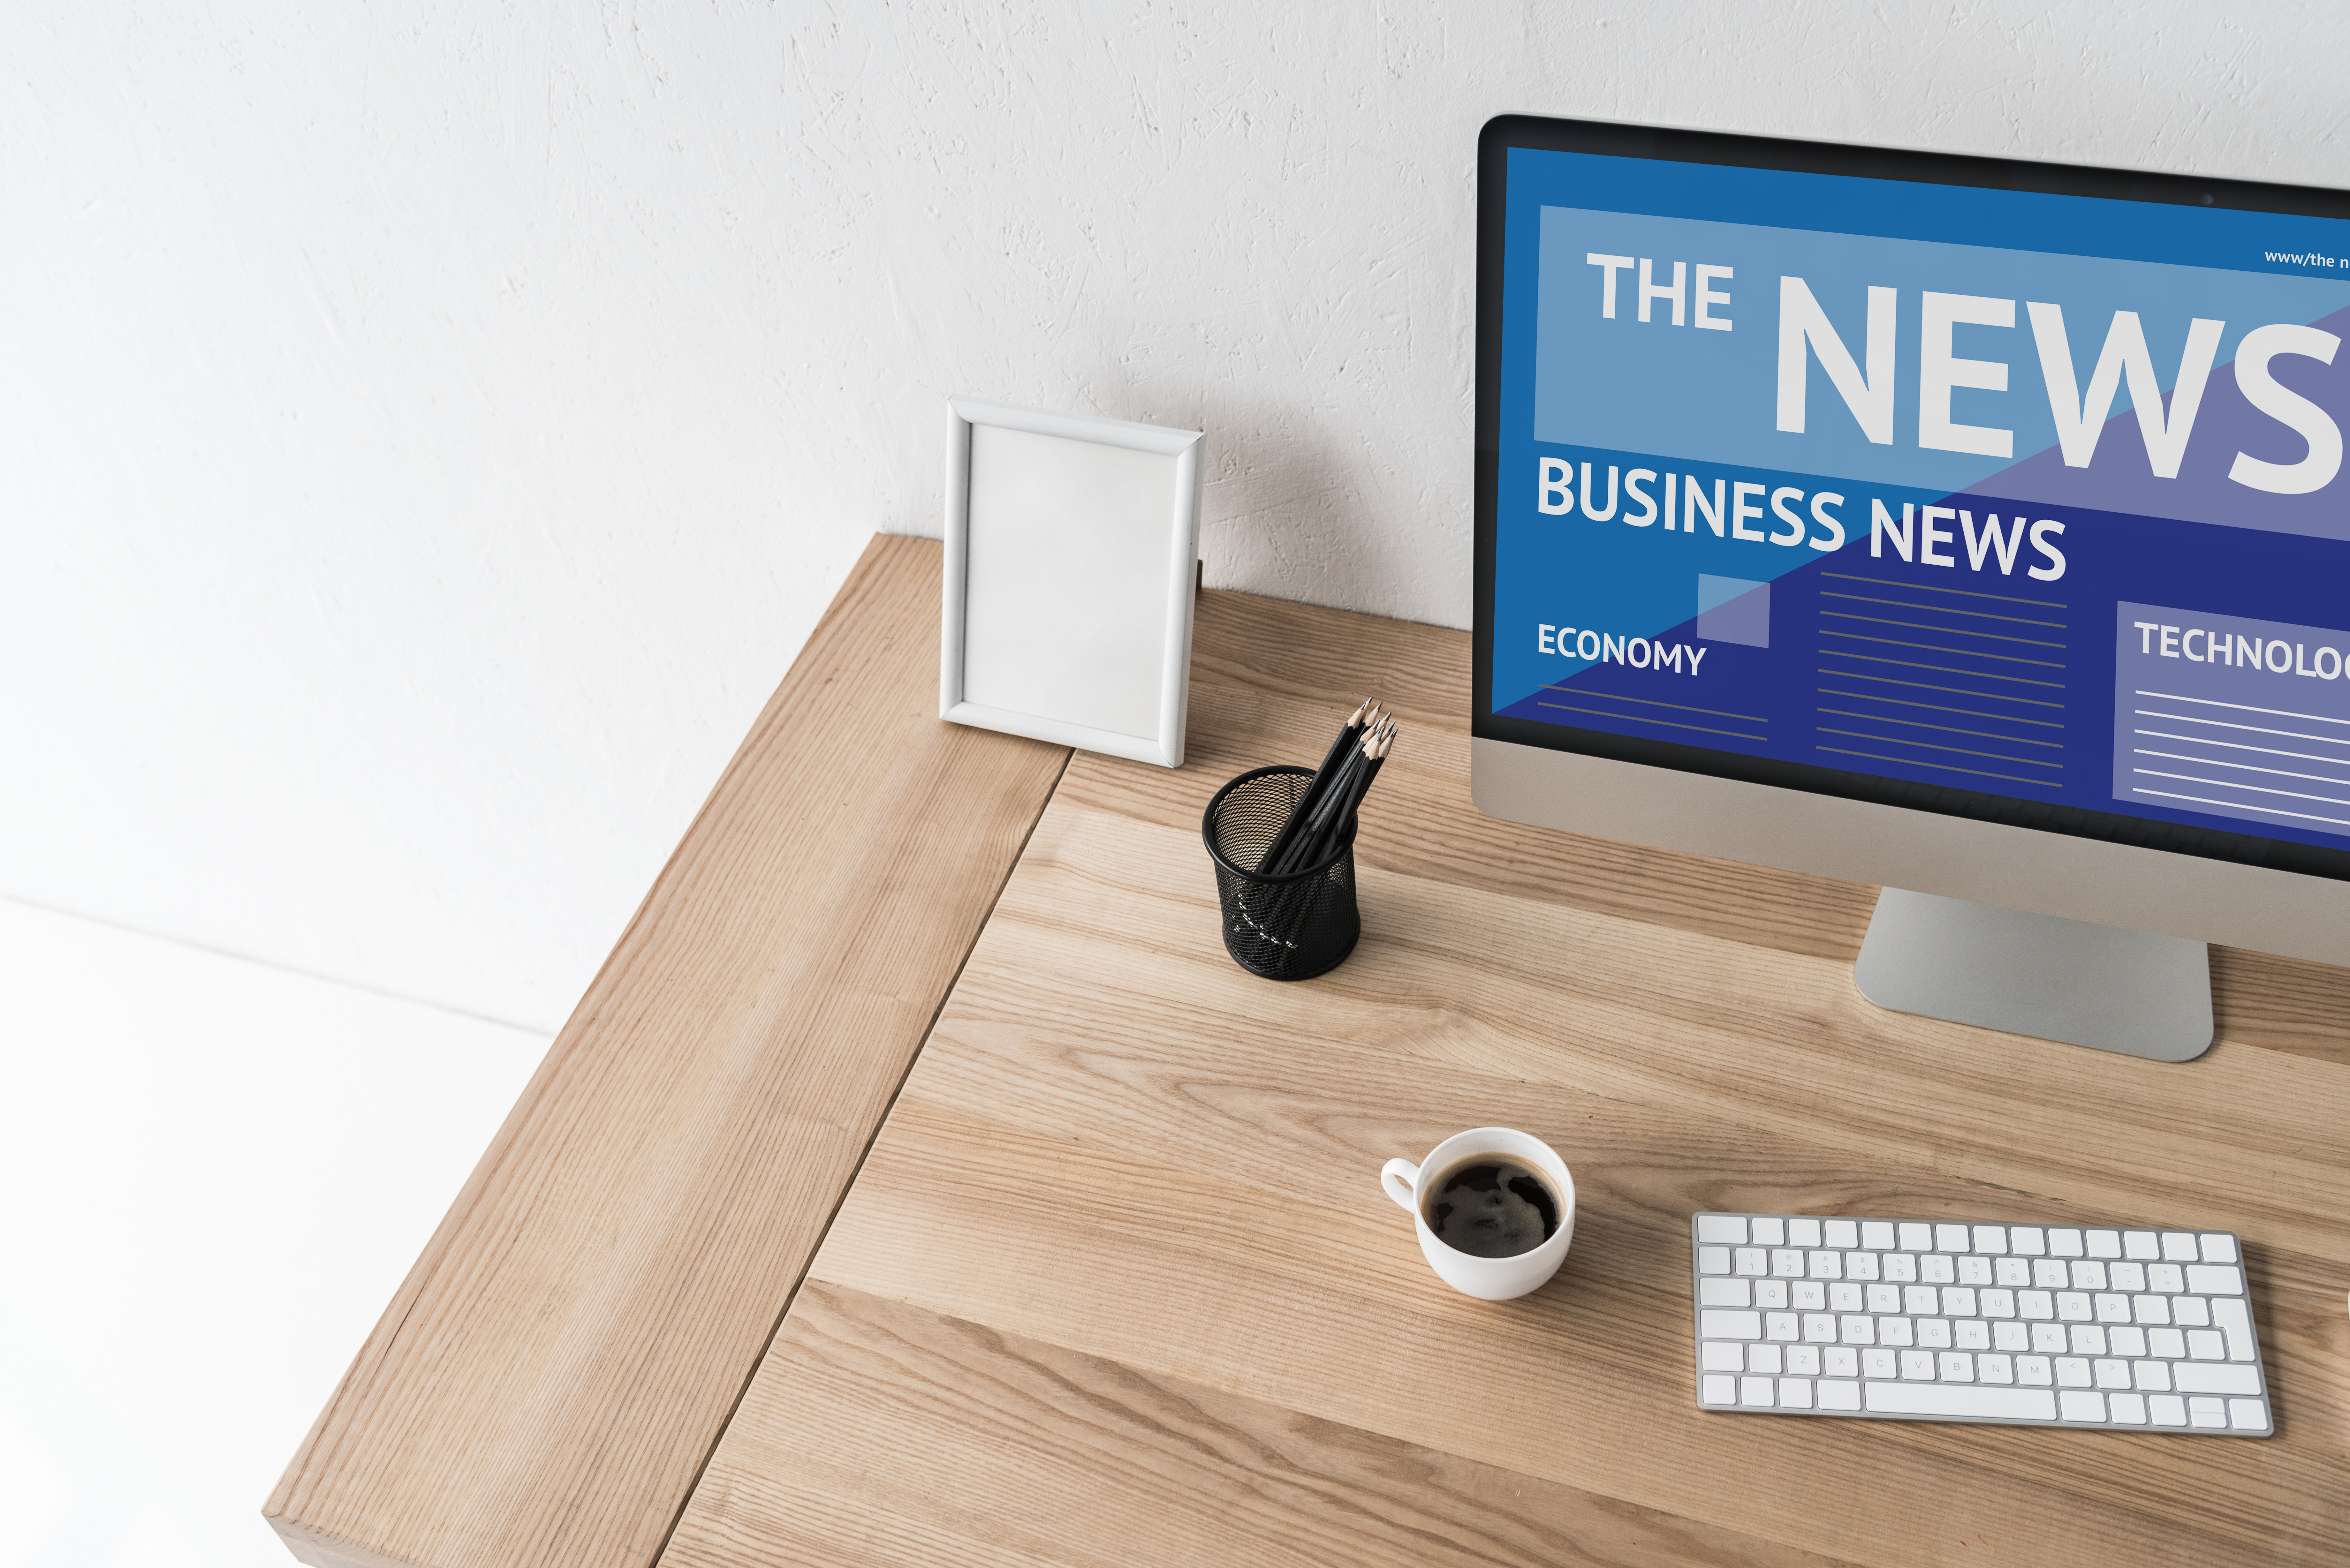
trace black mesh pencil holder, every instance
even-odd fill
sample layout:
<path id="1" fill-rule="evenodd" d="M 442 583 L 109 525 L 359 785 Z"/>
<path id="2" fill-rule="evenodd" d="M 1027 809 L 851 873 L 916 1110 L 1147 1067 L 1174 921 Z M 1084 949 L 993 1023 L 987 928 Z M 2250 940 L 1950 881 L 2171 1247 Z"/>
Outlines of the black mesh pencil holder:
<path id="1" fill-rule="evenodd" d="M 1353 848 L 1357 826 L 1350 820 L 1337 847 L 1319 864 L 1284 877 L 1258 877 L 1254 869 L 1315 775 L 1311 769 L 1272 765 L 1241 774 L 1218 790 L 1203 814 L 1202 836 L 1216 868 L 1225 947 L 1241 967 L 1264 978 L 1286 981 L 1312 978 L 1332 970 L 1348 955 L 1359 937 Z"/>

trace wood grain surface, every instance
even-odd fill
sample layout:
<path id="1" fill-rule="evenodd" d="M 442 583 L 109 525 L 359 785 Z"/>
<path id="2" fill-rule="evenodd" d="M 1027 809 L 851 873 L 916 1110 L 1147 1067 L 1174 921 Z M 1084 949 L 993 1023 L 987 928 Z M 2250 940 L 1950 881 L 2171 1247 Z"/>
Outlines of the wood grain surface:
<path id="1" fill-rule="evenodd" d="M 1174 773 L 1079 754 L 1055 794 L 662 1559 L 679 1568 L 786 1564 L 1259 1564 L 1387 1563 L 2336 1563 L 2350 1560 L 2350 1159 L 2345 973 L 2245 953 L 2216 955 L 2221 1041 L 2199 1062 L 2168 1065 L 1876 1011 L 1850 982 L 1874 889 L 1514 826 L 1480 817 L 1468 799 L 1468 639 L 1459 634 L 1213 593 L 1200 607 L 1188 767 Z M 2222 1226 L 2242 1232 L 2279 1430 L 2271 1440 L 1700 1414 L 1691 1368 L 1688 1216 L 1698 1208 Z M 1406 726 L 1357 841 L 1364 940 L 1332 975 L 1285 987 L 1248 977 L 1224 955 L 1198 815 L 1222 780 L 1263 762 L 1311 762 L 1367 688 L 1389 699 Z M 1554 1283 L 1514 1303 L 1478 1303 L 1440 1285 L 1375 1178 L 1381 1160 L 1494 1122 L 1546 1138 L 1573 1167 L 1580 1202 L 1575 1248 Z"/>
<path id="2" fill-rule="evenodd" d="M 384 1568 L 641 1568 L 656 1557 L 889 1101 L 1066 762 L 1065 749 L 945 723 L 935 718 L 940 545 L 886 536 L 873 542 L 764 711 L 268 1501 L 265 1511 L 302 1562 Z"/>

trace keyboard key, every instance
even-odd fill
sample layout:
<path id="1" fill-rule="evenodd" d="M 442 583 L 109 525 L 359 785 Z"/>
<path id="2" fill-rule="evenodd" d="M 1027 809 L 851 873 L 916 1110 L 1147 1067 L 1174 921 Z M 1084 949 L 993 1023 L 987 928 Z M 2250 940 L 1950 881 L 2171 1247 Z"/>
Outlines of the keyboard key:
<path id="1" fill-rule="evenodd" d="M 1824 1371 L 1828 1376 L 1848 1378 L 1859 1376 L 1859 1352 L 1852 1348 L 1841 1346 L 1825 1347 L 1821 1352 Z"/>
<path id="2" fill-rule="evenodd" d="M 1725 1406 L 1736 1403 L 1736 1379 L 1727 1376 L 1707 1376 L 1700 1378 L 1701 1399 L 1704 1404 Z"/>
<path id="3" fill-rule="evenodd" d="M 1866 1407 L 1872 1413 L 1985 1417 L 2045 1421 L 2056 1418 L 2055 1402 L 2047 1391 L 1962 1385 L 1870 1382 L 1865 1386 Z"/>
<path id="4" fill-rule="evenodd" d="M 2026 1286 L 2032 1283 L 2031 1262 L 2021 1258 L 2008 1257 L 1996 1260 L 1994 1267 L 1995 1282 L 1998 1285 L 2010 1288 Z"/>
<path id="5" fill-rule="evenodd" d="M 1803 1314 L 1802 1324 L 1803 1336 L 1805 1341 L 1814 1343 L 1834 1343 L 1838 1337 L 1838 1325 L 1835 1316 L 1824 1313 L 1810 1313 Z"/>
<path id="6" fill-rule="evenodd" d="M 1818 1346 L 1811 1345 L 1799 1345 L 1787 1347 L 1785 1353 L 1785 1368 L 1788 1374 L 1807 1376 L 1816 1376 L 1820 1371 L 1821 1352 Z"/>
<path id="7" fill-rule="evenodd" d="M 1773 1341 L 1789 1342 L 1799 1337 L 1796 1314 L 1789 1312 L 1772 1312 L 1764 1314 L 1764 1333 Z"/>
<path id="8" fill-rule="evenodd" d="M 2140 1390 L 2157 1392 L 2169 1392 L 2172 1387 L 2170 1377 L 2170 1363 L 2158 1360 L 2143 1360 L 2134 1363 L 2134 1385 Z"/>
<path id="9" fill-rule="evenodd" d="M 1844 1254 L 1844 1276 L 1846 1280 L 1866 1282 L 1876 1281 L 1880 1277 L 1877 1254 L 1866 1251 L 1852 1251 Z"/>
<path id="10" fill-rule="evenodd" d="M 2014 1382 L 2012 1357 L 2005 1354 L 1985 1353 L 1976 1356 L 1977 1372 L 1981 1382 L 1993 1384 L 2007 1385 Z"/>
<path id="11" fill-rule="evenodd" d="M 2084 1254 L 2082 1233 L 2078 1229 L 2058 1228 L 2048 1231 L 2049 1254 L 2062 1258 L 2078 1258 Z"/>
<path id="12" fill-rule="evenodd" d="M 2143 1357 L 2147 1354 L 2144 1331 L 2138 1328 L 2124 1325 L 2116 1325 L 2106 1331 L 2111 1355 L 2123 1357 Z"/>
<path id="13" fill-rule="evenodd" d="M 2084 1260 L 2072 1263 L 2070 1283 L 2073 1289 L 2082 1291 L 2102 1291 L 2108 1287 L 2104 1263 L 2094 1260 Z"/>
<path id="14" fill-rule="evenodd" d="M 2116 1231 L 2098 1229 L 2086 1231 L 2087 1252 L 2090 1257 L 2103 1259 L 2117 1258 L 2122 1256 L 2119 1233 Z"/>
<path id="15" fill-rule="evenodd" d="M 2186 1354 L 2184 1332 L 2175 1328 L 2152 1328 L 2147 1331 L 2149 1351 L 2152 1355 L 2172 1361 L 2183 1359 Z"/>
<path id="16" fill-rule="evenodd" d="M 2223 1400 L 2214 1397 L 2191 1397 L 2188 1402 L 2190 1425 L 2198 1428 L 2224 1428 L 2227 1424 Z"/>
<path id="17" fill-rule="evenodd" d="M 2082 1292 L 2061 1292 L 2055 1295 L 2056 1312 L 2059 1319 L 2068 1322 L 2088 1322 L 2094 1317 L 2094 1312 L 2088 1294 Z"/>
<path id="18" fill-rule="evenodd" d="M 1916 1321 L 1916 1342 L 1919 1346 L 1936 1349 L 1947 1349 L 1952 1346 L 1951 1325 L 1947 1320 L 1937 1318 L 1920 1318 Z"/>
<path id="19" fill-rule="evenodd" d="M 2158 1426 L 2181 1427 L 2187 1425 L 2187 1415 L 2183 1398 L 2177 1396 L 2158 1394 L 2149 1397 L 2147 1402 L 2152 1423 Z"/>
<path id="20" fill-rule="evenodd" d="M 1709 1278 L 1700 1281 L 1700 1305 L 1704 1306 L 1729 1307 L 1747 1307 L 1752 1304 L 1750 1281 L 1740 1278 Z"/>
<path id="21" fill-rule="evenodd" d="M 1745 1369 L 1749 1373 L 1776 1375 L 1783 1370 L 1782 1347 L 1774 1343 L 1753 1343 L 1746 1346 L 1747 1359 Z"/>
<path id="22" fill-rule="evenodd" d="M 1970 1240 L 1968 1227 L 1958 1224 L 1939 1223 L 1935 1226 L 1937 1250 L 1945 1252 L 1963 1252 L 1970 1250 Z"/>
<path id="23" fill-rule="evenodd" d="M 2131 1386 L 2128 1363 L 2115 1359 L 2098 1359 L 2093 1363 L 2094 1377 L 2097 1387 L 2111 1389 L 2128 1389 Z"/>
<path id="24" fill-rule="evenodd" d="M 2010 1250 L 2014 1253 L 2035 1257 L 2043 1255 L 2046 1249 L 2043 1231 L 2038 1227 L 2009 1227 Z"/>
<path id="25" fill-rule="evenodd" d="M 2099 1293 L 2094 1298 L 2093 1304 L 2096 1320 L 2101 1323 L 2128 1323 L 2131 1319 L 2130 1304 L 2127 1296 L 2108 1293 Z"/>
<path id="26" fill-rule="evenodd" d="M 2206 1363 L 2186 1362 L 2172 1367 L 2178 1391 L 2194 1394 L 2253 1395 L 2261 1392 L 2257 1370 L 2251 1366 L 2230 1363 Z"/>
<path id="27" fill-rule="evenodd" d="M 1700 1347 L 1700 1365 L 1703 1371 L 1734 1373 L 1744 1371 L 1744 1345 L 1737 1342 L 1705 1341 Z"/>
<path id="28" fill-rule="evenodd" d="M 1938 1369 L 1942 1381 L 1965 1383 L 1974 1381 L 1973 1355 L 1962 1351 L 1943 1352 L 1939 1357 Z"/>
<path id="29" fill-rule="evenodd" d="M 2028 1319 L 2048 1319 L 2054 1315 L 2054 1296 L 2045 1290 L 2025 1290 L 2017 1293 L 2017 1309 L 2020 1316 Z"/>
<path id="30" fill-rule="evenodd" d="M 2166 1231 L 2161 1236 L 2162 1258 L 2176 1262 L 2191 1262 L 2199 1260 L 2198 1239 L 2190 1232 Z"/>
<path id="31" fill-rule="evenodd" d="M 1825 1245 L 1842 1250 L 1849 1250 L 1859 1246 L 1858 1227 L 1852 1220 L 1831 1220 L 1823 1221 L 1823 1231 Z"/>
<path id="32" fill-rule="evenodd" d="M 1931 1314 L 1939 1309 L 1939 1297 L 1936 1287 L 1929 1285 L 1903 1286 L 1904 1310 L 1913 1314 Z"/>
<path id="33" fill-rule="evenodd" d="M 1743 1246 L 1748 1241 L 1747 1222 L 1743 1216 L 1723 1215 L 1702 1215 L 1697 1220 L 1699 1241 Z"/>
<path id="34" fill-rule="evenodd" d="M 2145 1294 L 2133 1298 L 2134 1320 L 2142 1324 L 2168 1324 L 2170 1321 L 2168 1297 L 2153 1294 Z"/>
<path id="35" fill-rule="evenodd" d="M 2172 1309 L 2175 1322 L 2183 1327 L 2210 1327 L 2209 1303 L 2201 1297 L 2187 1295 L 2172 1298 Z"/>
<path id="36" fill-rule="evenodd" d="M 2069 1346 L 2068 1331 L 2064 1325 L 2045 1323 L 2032 1324 L 2032 1349 L 2036 1353 L 2047 1355 L 2063 1354 Z"/>
<path id="37" fill-rule="evenodd" d="M 2158 1240 L 2153 1231 L 2131 1231 L 2123 1232 L 2123 1257 L 2136 1260 L 2151 1260 L 2160 1256 Z"/>
<path id="38" fill-rule="evenodd" d="M 1772 1273 L 1774 1277 L 1792 1278 L 1803 1277 L 1805 1273 L 1804 1254 L 1799 1250 L 1789 1248 L 1773 1249 L 1771 1253 Z"/>
<path id="39" fill-rule="evenodd" d="M 1814 1386 L 1818 1407 L 1824 1410 L 1857 1411 L 1861 1408 L 1861 1385 L 1856 1382 L 1824 1380 Z"/>
<path id="40" fill-rule="evenodd" d="M 1752 1311 L 1706 1310 L 1700 1313 L 1700 1333 L 1702 1337 L 1711 1339 L 1757 1340 L 1762 1335 L 1762 1314 Z"/>
<path id="41" fill-rule="evenodd" d="M 1864 1314 L 1848 1314 L 1840 1319 L 1840 1338 L 1844 1344 L 1851 1345 L 1866 1345 L 1876 1343 L 1875 1321 Z"/>
<path id="42" fill-rule="evenodd" d="M 2063 1386 L 2086 1388 L 2093 1382 L 2089 1362 L 2086 1358 L 2066 1356 L 2054 1358 L 2055 1381 Z"/>
<path id="43" fill-rule="evenodd" d="M 1865 1292 L 1866 1310 L 1878 1314 L 1891 1314 L 1901 1312 L 1901 1287 L 1889 1284 L 1873 1284 L 1866 1287 Z"/>
<path id="44" fill-rule="evenodd" d="M 1740 1402 L 1742 1406 L 1759 1407 L 1773 1407 L 1774 1403 L 1773 1379 L 1768 1376 L 1750 1376 L 1739 1378 Z"/>
<path id="45" fill-rule="evenodd" d="M 1762 1308 L 1773 1310 L 1785 1309 L 1789 1304 L 1788 1282 L 1775 1279 L 1761 1279 L 1754 1282 L 1754 1304 Z"/>
<path id="46" fill-rule="evenodd" d="M 1698 1249 L 1698 1264 L 1700 1272 L 1707 1275 L 1726 1274 L 1731 1271 L 1730 1249 L 1721 1246 L 1702 1246 Z"/>
<path id="47" fill-rule="evenodd" d="M 2226 1334 L 2230 1360 L 2250 1362 L 2256 1359 L 2255 1340 L 2246 1303 L 2241 1298 L 2220 1298 L 2210 1303 L 2213 1318 Z"/>
<path id="48" fill-rule="evenodd" d="M 1781 1219 L 1773 1217 L 1753 1217 L 1749 1220 L 1752 1243 L 1765 1247 L 1776 1247 L 1784 1245 L 1783 1222 Z"/>
<path id="49" fill-rule="evenodd" d="M 1940 1291 L 1939 1312 L 1953 1317 L 1972 1317 L 1976 1310 L 1976 1294 L 1975 1290 L 1962 1286 L 1948 1286 Z"/>
<path id="50" fill-rule="evenodd" d="M 1992 1283 L 1992 1260 L 1980 1256 L 1967 1255 L 1957 1258 L 1957 1283 L 1966 1286 L 1983 1286 Z"/>
<path id="51" fill-rule="evenodd" d="M 1866 1310 L 1862 1286 L 1849 1283 L 1838 1283 L 1830 1286 L 1826 1293 L 1826 1305 L 1829 1311 L 1842 1313 L 1856 1313 Z"/>
<path id="52" fill-rule="evenodd" d="M 1887 1253 L 1881 1255 L 1882 1278 L 1888 1282 L 1904 1283 L 1915 1282 L 1918 1278 L 1917 1261 L 1914 1255 L 1908 1253 Z"/>
<path id="53" fill-rule="evenodd" d="M 2075 1355 L 2090 1356 L 2105 1355 L 2107 1347 L 2103 1328 L 2095 1324 L 2073 1324 L 2069 1330 L 2069 1350 Z"/>
<path id="54" fill-rule="evenodd" d="M 1815 1312 L 1826 1308 L 1826 1287 L 1817 1281 L 1808 1281 L 1791 1282 L 1792 1303 L 1795 1310 Z"/>
<path id="55" fill-rule="evenodd" d="M 1989 1287 L 1980 1293 L 1980 1309 L 1985 1316 L 1995 1318 L 2012 1318 L 2015 1314 L 2015 1297 L 2013 1292 L 2005 1288 Z"/>
<path id="56" fill-rule="evenodd" d="M 1917 1252 L 1931 1251 L 1933 1246 L 1931 1228 L 1926 1224 L 1915 1222 L 1902 1222 L 1898 1225 L 1899 1245 L 1905 1251 Z"/>
<path id="57" fill-rule="evenodd" d="M 1783 1376 L 1778 1380 L 1777 1388 L 1779 1406 L 1783 1408 L 1810 1409 L 1813 1405 L 1811 1379 L 1795 1376 Z"/>
<path id="58" fill-rule="evenodd" d="M 1821 1224 L 1815 1218 L 1799 1217 L 1788 1220 L 1786 1232 L 1789 1244 L 1800 1248 L 1809 1249 L 1820 1246 Z"/>
<path id="59" fill-rule="evenodd" d="M 1894 1249 L 1897 1245 L 1895 1227 L 1891 1221 L 1870 1220 L 1861 1222 L 1861 1245 L 1873 1251 L 1883 1251 Z"/>
<path id="60" fill-rule="evenodd" d="M 2031 1345 L 2029 1326 L 2022 1323 L 2002 1321 L 1992 1324 L 1992 1334 L 1994 1347 L 2004 1352 L 2018 1352 L 2029 1349 Z"/>
<path id="61" fill-rule="evenodd" d="M 1814 1280 L 1837 1280 L 1843 1277 L 1842 1254 L 1833 1251 L 1821 1250 L 1810 1251 L 1806 1256 L 1807 1276 Z"/>
<path id="62" fill-rule="evenodd" d="M 2066 1288 L 2070 1282 L 2069 1268 L 2062 1260 L 2040 1259 L 2033 1261 L 2032 1284 L 2040 1289 L 2052 1290 Z"/>
<path id="63" fill-rule="evenodd" d="M 2015 1365 L 2018 1384 L 2046 1386 L 2053 1383 L 2053 1366 L 2049 1357 L 2033 1355 L 2018 1356 Z"/>
<path id="64" fill-rule="evenodd" d="M 2239 1295 L 2242 1293 L 2241 1273 L 2238 1268 L 2230 1266 L 2189 1265 L 2185 1270 L 2189 1290 L 2197 1293 L 2216 1296 Z"/>
<path id="65" fill-rule="evenodd" d="M 1935 1376 L 1935 1358 L 1932 1352 L 1921 1350 L 1905 1350 L 1900 1353 L 1901 1376 L 1906 1379 L 1932 1380 Z"/>
<path id="66" fill-rule="evenodd" d="M 2069 1421 L 2103 1423 L 2106 1420 L 2104 1395 L 2092 1391 L 2076 1391 L 2068 1389 L 2059 1394 L 2062 1417 Z"/>
<path id="67" fill-rule="evenodd" d="M 1992 1254 L 2004 1254 L 2008 1250 L 2006 1230 L 2004 1226 L 1990 1225 L 1974 1225 L 1972 1229 L 1972 1251 L 1979 1253 Z"/>
<path id="68" fill-rule="evenodd" d="M 1953 1324 L 1953 1347 L 1965 1351 L 1989 1350 L 1991 1343 L 1988 1324 L 1981 1320 L 1960 1320 Z"/>
<path id="69" fill-rule="evenodd" d="M 2221 1332 L 2209 1329 L 2187 1331 L 2188 1354 L 2196 1360 L 2218 1361 L 2225 1357 L 2225 1345 Z"/>
<path id="70" fill-rule="evenodd" d="M 2206 1233 L 2200 1237 L 2203 1262 L 2232 1264 L 2239 1262 L 2235 1239 L 2231 1235 Z"/>
<path id="71" fill-rule="evenodd" d="M 2111 1419 L 2115 1424 L 2147 1425 L 2146 1403 L 2142 1396 L 2131 1393 L 2116 1393 L 2109 1396 L 2108 1402 Z"/>
<path id="72" fill-rule="evenodd" d="M 2137 1262 L 2118 1262 L 2108 1266 L 2109 1289 L 2122 1293 L 2140 1293 L 2146 1290 L 2144 1265 Z"/>
<path id="73" fill-rule="evenodd" d="M 2239 1430 L 2264 1430 L 2268 1425 L 2264 1406 L 2262 1400 L 2239 1398 L 2229 1400 L 2229 1409 L 2231 1425 Z"/>
<path id="74" fill-rule="evenodd" d="M 1939 1284 L 1956 1282 L 1955 1261 L 1950 1256 L 1941 1254 L 1926 1254 L 1918 1258 L 1918 1278 L 1925 1282 Z"/>
<path id="75" fill-rule="evenodd" d="M 2182 1292 L 2185 1288 L 2183 1270 L 2180 1266 L 2168 1263 L 2147 1266 L 2148 1287 L 2153 1291 L 2174 1294 Z"/>
<path id="76" fill-rule="evenodd" d="M 1914 1343 L 1913 1321 L 1908 1317 L 1889 1316 L 1876 1319 L 1876 1329 L 1880 1344 L 1892 1346 L 1908 1346 Z"/>

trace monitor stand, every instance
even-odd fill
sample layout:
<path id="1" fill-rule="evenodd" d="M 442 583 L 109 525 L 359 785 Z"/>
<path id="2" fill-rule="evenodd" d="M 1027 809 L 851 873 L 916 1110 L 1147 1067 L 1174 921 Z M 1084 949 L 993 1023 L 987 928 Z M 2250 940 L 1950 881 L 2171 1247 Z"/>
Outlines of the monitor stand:
<path id="1" fill-rule="evenodd" d="M 1888 888 L 1883 888 L 1854 972 L 1862 995 L 1883 1008 L 2168 1062 L 2184 1062 L 2204 1054 L 2214 1039 L 2208 947 L 2200 942 Z"/>

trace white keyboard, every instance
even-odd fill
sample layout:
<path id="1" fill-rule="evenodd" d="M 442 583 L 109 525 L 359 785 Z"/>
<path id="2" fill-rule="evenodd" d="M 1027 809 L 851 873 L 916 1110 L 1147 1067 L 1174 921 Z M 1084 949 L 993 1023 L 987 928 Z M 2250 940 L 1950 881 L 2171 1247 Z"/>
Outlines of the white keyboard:
<path id="1" fill-rule="evenodd" d="M 2236 1236 L 2219 1232 L 1700 1212 L 1691 1221 L 1699 1396 L 1702 1408 L 1777 1414 L 1992 1422 L 2266 1438 L 2274 1426 Z"/>

